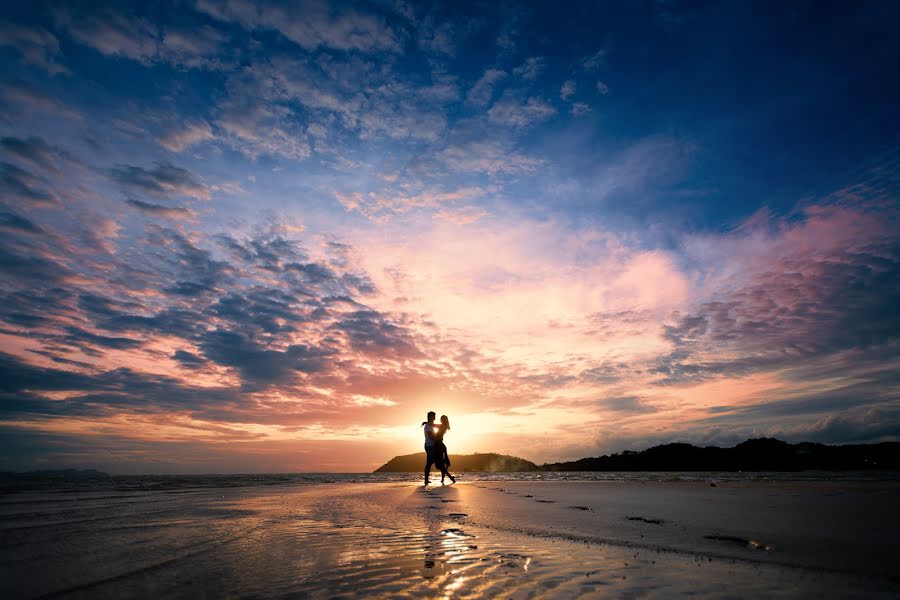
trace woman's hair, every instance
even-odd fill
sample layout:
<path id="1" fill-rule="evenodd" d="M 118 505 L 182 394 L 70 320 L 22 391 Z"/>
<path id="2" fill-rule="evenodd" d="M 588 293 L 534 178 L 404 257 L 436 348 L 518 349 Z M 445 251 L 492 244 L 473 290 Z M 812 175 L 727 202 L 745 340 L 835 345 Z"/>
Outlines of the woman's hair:
<path id="1" fill-rule="evenodd" d="M 450 426 L 449 419 L 446 415 L 442 415 L 440 418 L 441 423 L 445 426 L 446 430 L 450 430 Z"/>

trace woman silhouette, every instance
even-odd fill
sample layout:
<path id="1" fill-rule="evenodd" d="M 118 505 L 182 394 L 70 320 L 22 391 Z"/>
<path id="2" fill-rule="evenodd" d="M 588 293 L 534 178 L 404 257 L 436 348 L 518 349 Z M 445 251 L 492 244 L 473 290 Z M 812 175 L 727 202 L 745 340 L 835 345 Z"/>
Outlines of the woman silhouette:
<path id="1" fill-rule="evenodd" d="M 446 446 L 443 441 L 444 435 L 450 428 L 449 418 L 445 415 L 440 416 L 441 424 L 434 433 L 435 445 L 434 451 L 435 459 L 435 463 L 439 468 L 441 472 L 441 483 L 444 484 L 445 477 L 449 477 L 452 483 L 456 482 L 455 478 L 449 471 L 450 461 Z"/>

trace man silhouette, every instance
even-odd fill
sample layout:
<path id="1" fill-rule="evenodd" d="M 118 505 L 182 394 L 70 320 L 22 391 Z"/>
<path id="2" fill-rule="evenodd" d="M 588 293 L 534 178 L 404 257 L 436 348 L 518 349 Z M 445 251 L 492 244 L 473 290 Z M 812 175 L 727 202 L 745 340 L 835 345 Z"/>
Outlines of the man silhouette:
<path id="1" fill-rule="evenodd" d="M 424 477 L 425 485 L 430 484 L 430 473 L 432 465 L 438 460 L 435 454 L 437 448 L 434 433 L 434 420 L 437 414 L 433 411 L 427 412 L 427 421 L 422 424 L 424 435 L 424 446 L 426 454 L 426 464 L 424 470 Z"/>

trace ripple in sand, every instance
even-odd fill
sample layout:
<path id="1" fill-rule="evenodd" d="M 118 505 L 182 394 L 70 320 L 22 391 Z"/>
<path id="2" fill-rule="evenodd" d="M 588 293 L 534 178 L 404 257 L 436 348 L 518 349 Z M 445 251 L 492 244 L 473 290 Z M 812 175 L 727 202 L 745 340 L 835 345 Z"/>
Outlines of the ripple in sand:
<path id="1" fill-rule="evenodd" d="M 449 528 L 441 531 L 441 534 L 444 535 L 456 537 L 476 537 L 472 535 L 465 532 L 461 529 L 457 528 Z"/>
<path id="2" fill-rule="evenodd" d="M 666 521 L 658 518 L 648 518 L 637 516 L 633 517 L 627 517 L 627 520 L 633 521 L 637 521 L 657 525 L 662 525 Z"/>

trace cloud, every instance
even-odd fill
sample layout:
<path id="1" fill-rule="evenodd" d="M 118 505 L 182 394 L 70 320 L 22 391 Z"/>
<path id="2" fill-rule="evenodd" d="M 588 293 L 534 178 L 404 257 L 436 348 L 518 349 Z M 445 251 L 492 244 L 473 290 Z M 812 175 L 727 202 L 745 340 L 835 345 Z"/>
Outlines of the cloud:
<path id="1" fill-rule="evenodd" d="M 105 418 L 128 413 L 133 418 L 143 415 L 162 415 L 171 422 L 174 418 L 173 414 L 183 414 L 187 410 L 197 415 L 205 413 L 212 418 L 217 407 L 227 402 L 237 407 L 238 392 L 217 387 L 211 388 L 194 387 L 171 377 L 136 371 L 129 368 L 119 368 L 114 370 L 81 372 L 31 365 L 7 354 L 0 354 L 0 373 L 4 377 L 0 392 L 4 397 L 4 422 L 13 423 L 22 418 L 37 420 L 52 418 L 72 419 L 87 418 L 101 422 Z M 64 403 L 53 399 L 53 392 L 67 392 L 68 398 Z"/>
<path id="2" fill-rule="evenodd" d="M 201 68 L 210 70 L 223 69 L 229 66 L 226 62 L 228 58 L 224 50 L 227 40 L 226 36 L 221 32 L 207 25 L 189 27 L 169 25 L 161 30 L 161 39 L 158 49 L 158 60 L 164 61 L 176 67 L 189 68 Z"/>
<path id="3" fill-rule="evenodd" d="M 211 196 L 211 191 L 210 187 L 198 181 L 190 171 L 167 163 L 156 163 L 152 169 L 145 169 L 139 166 L 127 165 L 119 165 L 109 170 L 109 177 L 124 188 L 140 193 L 145 193 L 164 198 L 182 196 L 205 200 L 209 200 Z"/>
<path id="4" fill-rule="evenodd" d="M 0 147 L 9 154 L 20 160 L 27 162 L 31 167 L 59 174 L 59 163 L 77 164 L 76 159 L 66 152 L 55 146 L 49 144 L 43 138 L 32 136 L 27 138 L 5 137 L 0 140 Z"/>
<path id="5" fill-rule="evenodd" d="M 580 102 L 574 102 L 570 110 L 571 114 L 575 117 L 580 117 L 586 115 L 590 113 L 592 109 L 588 104 Z"/>
<path id="6" fill-rule="evenodd" d="M 580 373 L 579 377 L 589 382 L 594 383 L 607 384 L 616 383 L 628 376 L 629 366 L 623 362 L 618 363 L 607 361 L 603 363 L 592 367 Z"/>
<path id="7" fill-rule="evenodd" d="M 60 284 L 73 273 L 70 270 L 52 258 L 47 258 L 8 248 L 4 245 L 0 245 L 0 265 L 3 269 L 2 278 L 31 285 L 37 282 L 44 284 Z"/>
<path id="8" fill-rule="evenodd" d="M 375 353 L 395 358 L 420 358 L 424 356 L 416 345 L 412 332 L 406 328 L 391 322 L 383 315 L 371 310 L 362 310 L 349 313 L 344 316 L 336 323 L 332 325 L 331 329 L 343 332 L 347 337 L 353 349 L 360 352 Z"/>
<path id="9" fill-rule="evenodd" d="M 215 136 L 209 124 L 203 120 L 196 120 L 184 123 L 176 127 L 171 128 L 161 133 L 158 138 L 159 145 L 171 152 L 180 152 L 202 142 L 215 139 Z"/>
<path id="10" fill-rule="evenodd" d="M 136 209 L 148 215 L 171 219 L 190 219 L 196 216 L 195 212 L 183 207 L 170 207 L 134 199 L 126 199 L 126 203 Z"/>
<path id="11" fill-rule="evenodd" d="M 601 95 L 605 95 L 609 93 L 609 88 L 604 82 L 600 81 L 599 80 L 596 84 L 596 86 L 597 92 Z"/>
<path id="12" fill-rule="evenodd" d="M 207 362 L 201 357 L 188 351 L 179 349 L 171 357 L 181 363 L 181 365 L 187 368 L 192 368 L 203 365 Z"/>
<path id="13" fill-rule="evenodd" d="M 7 162 L 0 162 L 0 191 L 5 196 L 4 200 L 14 200 L 22 203 L 43 206 L 51 206 L 59 204 L 59 199 L 55 193 L 46 189 L 47 183 L 44 179 L 38 177 L 27 171 Z"/>
<path id="14" fill-rule="evenodd" d="M 447 56 L 455 56 L 456 48 L 460 34 L 454 27 L 452 23 L 446 22 L 441 23 L 434 19 L 428 18 L 417 23 L 415 30 L 418 46 L 424 51 L 431 54 Z"/>
<path id="15" fill-rule="evenodd" d="M 363 395 L 355 395 L 352 400 L 352 403 L 359 406 L 384 406 L 388 407 L 397 405 L 398 403 L 388 398 L 378 397 L 371 397 Z"/>
<path id="16" fill-rule="evenodd" d="M 57 26 L 63 28 L 77 41 L 96 50 L 104 55 L 125 57 L 149 65 L 157 53 L 158 27 L 145 18 L 129 16 L 113 10 L 102 10 L 94 11 L 89 9 L 85 11 L 56 10 Z"/>
<path id="17" fill-rule="evenodd" d="M 289 345 L 283 349 L 271 349 L 246 337 L 235 331 L 226 331 L 219 329 L 204 334 L 198 344 L 206 358 L 220 365 L 237 368 L 247 386 L 251 384 L 267 386 L 294 382 L 297 375 L 326 371 L 330 365 L 329 357 L 336 352 L 328 347 L 314 347 L 298 344 Z"/>
<path id="18" fill-rule="evenodd" d="M 383 221 L 391 216 L 425 208 L 437 208 L 460 201 L 479 198 L 484 196 L 485 190 L 479 187 L 468 187 L 447 191 L 443 191 L 435 189 L 423 189 L 411 193 L 408 191 L 398 194 L 387 192 L 362 194 L 357 192 L 350 194 L 336 193 L 335 197 L 348 211 L 353 210 L 357 211 L 376 221 Z"/>
<path id="19" fill-rule="evenodd" d="M 150 225 L 138 249 L 109 257 L 104 284 L 96 286 L 49 261 L 13 253 L 0 244 L 0 258 L 5 280 L 33 288 L 2 295 L 0 320 L 31 329 L 30 343 L 42 345 L 33 355 L 59 366 L 47 369 L 4 354 L 1 390 L 15 395 L 4 407 L 7 414 L 26 413 L 44 418 L 91 418 L 100 422 L 114 414 L 155 414 L 170 411 L 212 421 L 285 423 L 315 419 L 345 408 L 353 393 L 343 379 L 357 371 L 356 362 L 365 361 L 369 374 L 387 362 L 423 358 L 416 332 L 390 315 L 363 305 L 356 299 L 376 292 L 370 278 L 347 262 L 311 258 L 308 249 L 273 232 L 245 238 L 219 236 L 211 248 L 174 230 Z M 316 408 L 273 399 L 287 394 L 317 399 L 325 388 L 333 390 L 334 398 Z M 54 402 L 52 394 L 66 391 L 66 405 Z M 182 377 L 180 369 L 189 369 L 197 386 Z M 349 246 L 333 242 L 343 256 L 349 257 Z M 27 224 L 8 219 L 19 231 Z M 253 394 L 276 394 L 261 399 Z"/>
<path id="20" fill-rule="evenodd" d="M 69 70 L 58 62 L 60 52 L 58 39 L 52 34 L 40 27 L 29 27 L 7 21 L 0 23 L 0 46 L 7 46 L 15 48 L 21 55 L 25 61 L 46 70 L 50 75 L 63 74 L 68 74 Z"/>
<path id="21" fill-rule="evenodd" d="M 300 160 L 307 158 L 311 155 L 311 149 L 302 131 L 293 128 L 286 117 L 288 113 L 284 108 L 274 105 L 267 105 L 258 98 L 252 99 L 253 90 L 248 88 L 246 96 L 239 98 L 233 96 L 221 105 L 216 124 L 225 134 L 225 141 L 231 141 L 232 147 L 254 160 L 261 155 L 281 156 L 286 158 Z"/>
<path id="22" fill-rule="evenodd" d="M 135 7 L 127 7 L 94 3 L 89 5 L 54 7 L 54 14 L 57 27 L 65 31 L 76 41 L 97 51 L 105 56 L 131 59 L 145 66 L 164 62 L 177 68 L 194 68 L 217 69 L 224 67 L 223 45 L 226 41 L 225 35 L 208 25 L 192 22 L 191 14 L 182 12 L 169 23 L 152 20 L 146 16 L 135 14 Z"/>
<path id="23" fill-rule="evenodd" d="M 579 177 L 578 191 L 595 202 L 616 203 L 625 211 L 644 222 L 657 220 L 666 210 L 667 204 L 654 201 L 659 198 L 659 190 L 683 184 L 692 166 L 696 148 L 690 141 L 664 136 L 651 136 L 631 143 L 618 152 L 605 156 L 604 160 L 595 162 L 590 168 L 590 177 Z"/>
<path id="24" fill-rule="evenodd" d="M 0 100 L 8 113 L 8 117 L 14 115 L 28 115 L 34 112 L 39 111 L 54 116 L 60 116 L 71 120 L 80 121 L 82 116 L 55 97 L 48 94 L 26 83 L 19 81 L 9 81 L 0 84 Z"/>
<path id="25" fill-rule="evenodd" d="M 567 101 L 575 94 L 576 88 L 576 83 L 572 80 L 566 80 L 562 85 L 560 89 L 560 97 L 563 101 Z"/>
<path id="26" fill-rule="evenodd" d="M 488 68 L 469 90 L 466 96 L 467 103 L 476 107 L 485 107 L 490 103 L 494 95 L 495 86 L 507 77 L 506 72 L 498 69 Z"/>
<path id="27" fill-rule="evenodd" d="M 476 207 L 468 206 L 452 209 L 443 209 L 439 210 L 434 214 L 434 218 L 454 223 L 458 225 L 468 225 L 477 221 L 488 214 L 486 210 Z"/>
<path id="28" fill-rule="evenodd" d="M 317 155 L 340 165 L 356 168 L 360 165 L 352 159 L 356 141 L 377 141 L 386 138 L 414 142 L 439 140 L 448 127 L 447 106 L 459 99 L 457 79 L 447 74 L 433 73 L 424 81 L 405 72 L 358 55 L 342 56 L 323 54 L 310 61 L 299 54 L 277 53 L 230 74 L 226 82 L 227 93 L 217 105 L 214 123 L 220 137 L 234 148 L 254 160 L 265 155 L 301 160 Z"/>
<path id="29" fill-rule="evenodd" d="M 467 172 L 478 172 L 487 174 L 491 176 L 525 174 L 533 172 L 544 164 L 543 160 L 536 157 L 526 155 L 513 149 L 508 142 L 483 138 L 457 141 L 440 151 L 437 158 L 452 169 Z"/>
<path id="30" fill-rule="evenodd" d="M 64 338 L 66 342 L 83 348 L 85 346 L 97 346 L 105 348 L 120 350 L 130 349 L 138 347 L 142 345 L 143 341 L 125 337 L 113 337 L 96 334 L 77 327 L 68 326 L 64 328 L 66 334 Z"/>
<path id="31" fill-rule="evenodd" d="M 824 443 L 868 443 L 884 441 L 895 441 L 900 438 L 900 405 L 896 404 L 891 406 L 879 407 L 864 407 L 847 410 L 825 416 L 811 424 L 806 424 L 783 429 L 778 433 L 785 438 L 798 441 L 808 441 Z"/>
<path id="32" fill-rule="evenodd" d="M 536 79 L 546 67 L 546 60 L 542 57 L 530 57 L 521 65 L 512 70 L 514 75 L 524 80 L 529 81 Z"/>
<path id="33" fill-rule="evenodd" d="M 370 53 L 377 52 L 397 52 L 401 49 L 400 40 L 382 16 L 364 13 L 348 6 L 331 6 L 323 1 L 312 0 L 288 5 L 278 2 L 265 1 L 258 3 L 241 0 L 199 0 L 197 9 L 221 21 L 240 23 L 247 30 L 274 29 L 308 51 L 323 47 L 347 51 L 353 50 Z"/>
<path id="34" fill-rule="evenodd" d="M 652 413 L 657 412 L 656 408 L 648 404 L 641 398 L 634 396 L 621 396 L 619 397 L 611 397 L 600 400 L 600 403 L 605 407 L 613 411 L 625 413 Z"/>
<path id="35" fill-rule="evenodd" d="M 35 234 L 43 233 L 43 229 L 28 219 L 12 213 L 6 212 L 0 212 L 0 229 Z"/>
<path id="36" fill-rule="evenodd" d="M 518 15 L 513 18 L 501 24 L 500 29 L 496 38 L 496 44 L 502 54 L 512 54 L 515 50 L 517 46 L 517 41 L 521 36 L 521 32 L 519 29 L 519 18 Z"/>
<path id="37" fill-rule="evenodd" d="M 584 69 L 591 72 L 596 71 L 605 63 L 607 51 L 602 49 L 591 55 L 585 57 L 581 60 L 581 64 Z"/>
<path id="38" fill-rule="evenodd" d="M 895 219 L 883 214 L 880 224 L 858 209 L 839 207 L 809 207 L 802 222 L 778 222 L 776 232 L 756 229 L 739 233 L 731 242 L 753 252 L 742 259 L 744 273 L 727 292 L 720 292 L 716 300 L 705 302 L 665 327 L 665 335 L 676 346 L 672 354 L 661 359 L 656 369 L 669 381 L 680 381 L 777 368 L 849 350 L 877 347 L 900 339 L 900 317 L 894 308 L 900 300 L 900 253 L 894 236 L 886 229 Z"/>
<path id="39" fill-rule="evenodd" d="M 174 270 L 170 271 L 174 276 L 174 282 L 170 280 L 163 283 L 165 292 L 172 295 L 192 297 L 211 296 L 218 293 L 233 280 L 234 270 L 230 263 L 214 258 L 211 251 L 197 246 L 179 232 L 169 229 L 155 229 L 148 237 L 148 242 L 167 251 L 169 256 L 174 259 Z"/>
<path id="40" fill-rule="evenodd" d="M 546 101 L 536 97 L 527 98 L 524 102 L 507 92 L 488 111 L 489 120 L 494 123 L 505 126 L 521 128 L 547 120 L 556 114 L 556 109 Z"/>
<path id="41" fill-rule="evenodd" d="M 312 151 L 305 128 L 298 122 L 297 116 L 304 115 L 320 123 L 331 123 L 324 131 L 334 138 L 345 132 L 351 132 L 364 140 L 386 136 L 396 139 L 435 139 L 445 127 L 446 119 L 434 104 L 433 92 L 443 86 L 416 87 L 394 78 L 386 79 L 373 63 L 359 59 L 344 61 L 322 58 L 317 66 L 292 57 L 278 56 L 267 62 L 246 68 L 232 76 L 228 83 L 229 95 L 220 103 L 216 125 L 235 141 L 234 147 L 253 158 L 266 153 L 293 159 L 308 159 Z M 330 145 L 317 140 L 316 149 L 328 151 Z M 370 90 L 363 95 L 360 82 Z M 451 95 L 455 97 L 455 88 L 450 87 Z M 323 131 L 313 127 L 311 133 Z M 319 140 L 329 137 L 318 135 Z"/>

